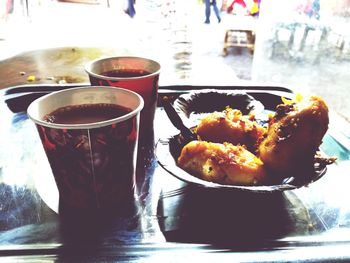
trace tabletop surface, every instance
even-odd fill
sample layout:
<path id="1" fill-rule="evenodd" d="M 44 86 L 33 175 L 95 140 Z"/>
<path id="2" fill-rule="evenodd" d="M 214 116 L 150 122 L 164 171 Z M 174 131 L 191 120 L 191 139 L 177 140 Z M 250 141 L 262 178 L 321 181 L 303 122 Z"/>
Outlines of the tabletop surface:
<path id="1" fill-rule="evenodd" d="M 347 201 L 348 191 L 348 174 L 350 154 L 348 146 L 350 141 L 334 123 L 332 114 L 330 128 L 320 149 L 328 155 L 337 157 L 337 162 L 329 166 L 326 173 L 322 178 L 308 186 L 294 190 L 267 194 L 250 194 L 239 192 L 216 192 L 191 186 L 177 179 L 160 167 L 151 146 L 143 155 L 145 162 L 142 172 L 138 178 L 138 190 L 140 201 L 141 212 L 132 218 L 118 218 L 110 228 L 99 237 L 98 242 L 87 242 L 88 238 L 84 240 L 72 240 L 72 235 L 62 231 L 62 223 L 57 213 L 58 195 L 53 178 L 34 126 L 27 117 L 25 110 L 28 104 L 37 97 L 55 90 L 72 87 L 72 85 L 38 85 L 18 86 L 2 90 L 1 96 L 0 181 L 0 254 L 9 258 L 45 256 L 55 259 L 66 259 L 79 256 L 95 259 L 118 260 L 128 262 L 135 262 L 139 260 L 160 261 L 169 260 L 169 256 L 183 260 L 196 258 L 204 260 L 215 259 L 229 260 L 232 253 L 241 261 L 308 260 L 345 260 L 350 258 L 348 247 L 350 246 L 350 206 Z M 181 94 L 200 89 L 217 89 L 238 92 L 245 92 L 264 102 L 270 108 L 281 95 L 288 96 L 292 94 L 284 87 L 244 86 L 217 87 L 213 86 L 160 86 L 160 96 L 175 99 Z M 173 127 L 165 113 L 160 99 L 156 114 L 155 125 L 155 143 L 161 138 L 178 133 L 177 129 Z M 208 257 L 203 256 L 203 252 L 210 252 Z"/>
<path id="2" fill-rule="evenodd" d="M 26 114 L 26 109 L 31 101 L 49 92 L 88 84 L 88 77 L 82 68 L 86 62 L 99 57 L 113 54 L 113 50 L 89 48 L 62 48 L 27 52 L 0 62 L 0 164 L 0 256 L 5 256 L 14 261 L 19 259 L 30 261 L 39 256 L 54 260 L 66 260 L 78 257 L 85 261 L 96 260 L 131 262 L 141 261 L 160 262 L 179 259 L 187 261 L 195 259 L 207 261 L 211 260 L 228 261 L 234 257 L 239 261 L 257 262 L 288 261 L 302 260 L 306 261 L 347 261 L 350 257 L 350 206 L 348 202 L 348 171 L 350 167 L 350 147 L 349 124 L 332 111 L 330 126 L 320 149 L 328 155 L 337 157 L 337 162 L 329 166 L 325 175 L 311 185 L 294 190 L 261 195 L 232 192 L 219 193 L 191 186 L 169 174 L 159 165 L 152 145 L 143 152 L 144 165 L 138 175 L 138 190 L 140 201 L 140 213 L 130 218 L 120 218 L 115 220 L 113 225 L 99 237 L 98 242 L 88 242 L 92 232 L 86 231 L 85 239 L 72 240 L 72 235 L 62 231 L 63 227 L 58 214 L 58 194 L 52 174 L 34 127 Z M 262 86 L 249 83 L 242 85 L 161 85 L 155 123 L 154 144 L 160 139 L 179 132 L 173 126 L 166 115 L 161 100 L 165 96 L 173 100 L 182 94 L 196 90 L 211 89 L 232 92 L 246 92 L 264 103 L 265 107 L 270 108 L 276 105 L 282 96 L 292 96 L 291 91 L 283 87 Z"/>
<path id="3" fill-rule="evenodd" d="M 87 62 L 100 57 L 114 54 L 112 49 L 90 48 L 69 47 L 65 48 L 56 48 L 30 51 L 22 53 L 4 60 L 0 61 L 0 76 L 5 76 L 0 79 L 0 89 L 23 84 L 56 84 L 75 83 L 88 82 L 88 76 L 84 71 L 84 66 Z"/>

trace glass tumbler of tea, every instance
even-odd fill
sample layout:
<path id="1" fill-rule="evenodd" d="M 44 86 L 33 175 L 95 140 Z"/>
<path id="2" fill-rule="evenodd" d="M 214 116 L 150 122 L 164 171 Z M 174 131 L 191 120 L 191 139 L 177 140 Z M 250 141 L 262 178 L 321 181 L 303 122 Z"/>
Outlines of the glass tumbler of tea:
<path id="1" fill-rule="evenodd" d="M 91 85 L 98 86 L 108 86 L 121 87 L 135 92 L 142 96 L 144 100 L 144 107 L 141 113 L 140 126 L 140 137 L 147 137 L 147 134 L 153 132 L 153 124 L 155 112 L 157 104 L 158 88 L 158 83 L 160 71 L 160 64 L 153 60 L 147 58 L 127 56 L 120 56 L 116 57 L 110 57 L 97 59 L 85 65 L 85 70 L 89 76 Z"/>
<path id="2" fill-rule="evenodd" d="M 34 122 L 39 133 L 40 138 L 56 182 L 59 194 L 59 208 L 60 214 L 63 210 L 80 213 L 85 211 L 87 215 L 103 213 L 126 215 L 132 213 L 135 208 L 136 188 L 135 176 L 140 112 L 143 107 L 143 100 L 141 96 L 134 92 L 125 89 L 106 87 L 91 87 L 73 88 L 51 93 L 37 99 L 30 104 L 27 111 L 28 115 Z"/>

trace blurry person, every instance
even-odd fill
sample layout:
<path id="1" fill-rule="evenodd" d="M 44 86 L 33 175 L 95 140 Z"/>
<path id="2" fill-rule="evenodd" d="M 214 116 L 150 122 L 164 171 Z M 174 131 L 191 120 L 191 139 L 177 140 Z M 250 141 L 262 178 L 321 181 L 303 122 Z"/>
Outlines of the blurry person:
<path id="1" fill-rule="evenodd" d="M 236 13 L 234 14 L 241 13 L 249 13 L 249 11 L 246 3 L 245 0 L 233 0 L 229 6 L 228 4 L 227 11 L 229 13 Z"/>
<path id="2" fill-rule="evenodd" d="M 134 5 L 135 4 L 135 0 L 127 0 L 127 7 L 125 11 L 125 13 L 126 13 L 132 18 L 134 17 L 136 13 Z"/>
<path id="3" fill-rule="evenodd" d="M 249 13 L 250 11 L 250 15 L 255 16 L 259 16 L 260 6 L 260 1 L 262 0 L 253 0 L 252 5 L 250 8 Z"/>
<path id="4" fill-rule="evenodd" d="M 0 4 L 0 19 L 6 20 L 7 19 L 9 14 L 13 13 L 14 4 L 14 0 L 5 0 L 4 3 Z"/>
<path id="5" fill-rule="evenodd" d="M 309 18 L 313 18 L 319 20 L 320 16 L 320 0 L 307 0 L 307 1 L 300 4 L 296 7 L 296 11 L 303 15 L 305 15 L 309 17 Z"/>
<path id="6" fill-rule="evenodd" d="M 211 23 L 210 22 L 211 6 L 213 6 L 213 9 L 218 20 L 218 23 L 222 22 L 221 21 L 220 12 L 217 6 L 217 1 L 215 0 L 205 0 L 205 16 L 206 18 L 205 23 L 207 24 Z"/>
<path id="7" fill-rule="evenodd" d="M 227 12 L 230 13 L 242 15 L 246 15 L 257 16 L 259 15 L 260 4 L 261 0 L 234 0 L 228 5 L 227 10 Z"/>

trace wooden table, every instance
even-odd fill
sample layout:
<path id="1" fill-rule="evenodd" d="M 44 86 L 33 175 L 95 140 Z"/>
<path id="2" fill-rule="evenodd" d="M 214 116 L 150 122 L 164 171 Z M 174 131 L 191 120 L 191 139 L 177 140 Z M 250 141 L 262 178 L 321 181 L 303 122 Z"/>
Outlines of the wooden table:
<path id="1" fill-rule="evenodd" d="M 223 49 L 224 55 L 228 55 L 228 48 L 233 47 L 239 47 L 248 48 L 251 54 L 253 54 L 255 45 L 255 31 L 250 30 L 234 29 L 227 29 L 225 33 L 224 42 L 224 47 Z"/>
<path id="2" fill-rule="evenodd" d="M 224 55 L 228 55 L 228 48 L 233 47 L 239 47 L 248 48 L 251 53 L 255 52 L 254 51 L 255 43 L 256 19 L 257 18 L 250 16 L 234 15 L 227 17 L 225 34 L 224 39 L 224 46 L 223 51 Z"/>

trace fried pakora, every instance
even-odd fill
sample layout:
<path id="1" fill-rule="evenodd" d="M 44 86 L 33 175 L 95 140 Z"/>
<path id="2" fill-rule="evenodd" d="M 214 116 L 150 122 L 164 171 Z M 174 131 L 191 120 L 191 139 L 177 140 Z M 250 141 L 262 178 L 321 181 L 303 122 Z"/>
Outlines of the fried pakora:
<path id="1" fill-rule="evenodd" d="M 265 128 L 254 121 L 254 116 L 243 116 L 241 111 L 236 109 L 227 108 L 227 109 L 221 112 L 215 112 L 208 115 L 201 120 L 196 129 L 197 134 L 201 140 L 219 143 L 227 142 L 231 143 L 235 145 L 245 145 L 250 151 L 255 152 L 260 139 L 266 132 L 266 128 Z"/>
<path id="2" fill-rule="evenodd" d="M 328 108 L 325 102 L 321 97 L 314 96 L 299 98 L 299 100 L 281 104 L 276 107 L 276 113 L 270 120 L 268 130 L 266 136 L 262 141 L 258 149 L 258 155 L 264 163 L 267 168 L 273 173 L 285 177 L 289 175 L 296 177 L 304 176 L 310 174 L 314 171 L 314 158 L 317 151 L 328 128 L 329 121 L 328 112 Z"/>
<path id="3" fill-rule="evenodd" d="M 263 163 L 260 159 L 240 145 L 237 146 L 230 143 L 215 143 L 203 141 L 192 141 L 184 146 L 178 159 L 178 166 L 193 175 L 204 180 L 221 184 L 240 185 L 258 185 L 263 183 L 266 178 L 266 174 Z"/>
<path id="4" fill-rule="evenodd" d="M 179 167 L 191 174 L 204 180 L 221 184 L 236 185 L 259 185 L 274 182 L 280 182 L 285 178 L 292 177 L 307 181 L 315 172 L 315 163 L 326 165 L 333 163 L 337 158 L 322 157 L 318 151 L 329 124 L 328 108 L 326 103 L 322 98 L 315 96 L 305 97 L 297 96 L 295 100 L 287 100 L 282 98 L 283 103 L 277 106 L 274 115 L 270 116 L 267 128 L 261 126 L 252 118 L 245 116 L 238 110 L 228 108 L 222 112 L 214 112 L 203 119 L 196 128 L 198 140 L 193 141 L 184 146 L 177 161 Z"/>

